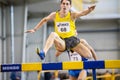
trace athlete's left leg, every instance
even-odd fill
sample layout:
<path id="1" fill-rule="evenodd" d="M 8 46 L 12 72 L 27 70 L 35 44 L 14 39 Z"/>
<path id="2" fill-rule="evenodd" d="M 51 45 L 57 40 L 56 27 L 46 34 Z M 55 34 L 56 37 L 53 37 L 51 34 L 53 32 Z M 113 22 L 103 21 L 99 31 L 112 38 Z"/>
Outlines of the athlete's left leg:
<path id="1" fill-rule="evenodd" d="M 82 70 L 79 74 L 78 79 L 76 80 L 86 80 L 87 75 L 87 71 L 86 70 Z"/>
<path id="2" fill-rule="evenodd" d="M 89 45 L 85 39 L 80 39 L 80 42 L 90 50 L 95 61 L 96 60 L 97 60 L 96 54 L 93 48 Z"/>

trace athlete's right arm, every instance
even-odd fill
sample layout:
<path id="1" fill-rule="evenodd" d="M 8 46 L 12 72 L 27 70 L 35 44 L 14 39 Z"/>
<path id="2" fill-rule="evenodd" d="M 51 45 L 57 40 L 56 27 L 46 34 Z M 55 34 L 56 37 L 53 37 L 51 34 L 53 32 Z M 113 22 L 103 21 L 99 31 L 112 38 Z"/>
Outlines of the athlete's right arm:
<path id="1" fill-rule="evenodd" d="M 48 16 L 43 18 L 34 28 L 26 31 L 26 33 L 32 33 L 36 31 L 41 27 L 47 22 L 51 20 L 54 20 L 56 12 L 52 12 L 52 13 L 48 15 Z"/>

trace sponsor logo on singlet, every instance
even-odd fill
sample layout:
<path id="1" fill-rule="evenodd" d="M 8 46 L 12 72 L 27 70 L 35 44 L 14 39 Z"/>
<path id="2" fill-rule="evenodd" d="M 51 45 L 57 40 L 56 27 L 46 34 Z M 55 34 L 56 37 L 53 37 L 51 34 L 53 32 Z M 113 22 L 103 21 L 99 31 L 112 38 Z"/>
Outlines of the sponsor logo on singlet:
<path id="1" fill-rule="evenodd" d="M 58 32 L 69 32 L 70 30 L 70 23 L 68 22 L 57 22 L 56 25 L 58 29 Z"/>

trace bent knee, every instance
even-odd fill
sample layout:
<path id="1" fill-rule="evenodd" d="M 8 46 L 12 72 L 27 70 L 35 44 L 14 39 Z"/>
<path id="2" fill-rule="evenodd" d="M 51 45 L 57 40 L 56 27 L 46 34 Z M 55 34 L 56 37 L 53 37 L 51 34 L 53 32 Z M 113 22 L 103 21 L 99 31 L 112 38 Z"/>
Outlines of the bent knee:
<path id="1" fill-rule="evenodd" d="M 64 52 L 65 50 L 65 46 L 59 43 L 57 43 L 55 44 L 56 50 L 57 50 L 61 52 Z"/>
<path id="2" fill-rule="evenodd" d="M 51 32 L 50 36 L 51 35 L 53 36 L 57 36 L 59 35 L 55 32 Z"/>
<path id="3" fill-rule="evenodd" d="M 86 43 L 88 42 L 84 39 L 80 39 L 80 42 L 82 43 Z"/>
<path id="4" fill-rule="evenodd" d="M 86 58 L 91 59 L 92 57 L 92 53 L 89 53 L 86 57 Z"/>

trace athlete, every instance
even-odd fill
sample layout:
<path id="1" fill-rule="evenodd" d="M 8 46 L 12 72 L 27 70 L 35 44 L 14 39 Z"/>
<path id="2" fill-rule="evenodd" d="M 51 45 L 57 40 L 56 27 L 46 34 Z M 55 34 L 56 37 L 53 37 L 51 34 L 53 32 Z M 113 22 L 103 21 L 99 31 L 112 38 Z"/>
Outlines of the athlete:
<path id="1" fill-rule="evenodd" d="M 72 80 L 85 80 L 87 76 L 87 70 L 83 69 L 79 69 L 81 70 L 71 70 L 67 71 L 69 72 L 69 79 Z M 82 57 L 76 52 L 70 52 L 69 55 L 71 61 L 87 61 L 88 59 Z"/>
<path id="2" fill-rule="evenodd" d="M 80 16 L 84 16 L 88 14 L 92 11 L 94 10 L 95 6 L 96 5 L 92 5 L 86 9 L 82 11 L 77 12 L 73 12 L 70 10 L 72 6 L 72 1 L 70 0 L 61 0 L 60 3 L 61 3 L 60 6 L 60 10 L 56 11 L 57 12 L 52 12 L 47 16 L 42 19 L 34 28 L 26 31 L 27 33 L 31 33 L 36 32 L 40 27 L 41 29 L 42 25 L 51 20 L 54 21 L 54 32 L 51 32 L 51 33 L 48 38 L 45 45 L 44 49 L 42 50 L 38 53 L 40 57 L 43 60 L 44 59 L 46 54 L 47 54 L 47 52 L 53 44 L 55 45 L 56 49 L 56 56 L 60 55 L 63 52 L 67 50 L 71 50 L 78 53 L 80 55 L 85 58 L 90 58 L 94 57 L 95 52 L 94 51 L 92 48 L 85 47 L 87 46 L 85 45 L 90 46 L 84 42 L 80 39 L 75 36 L 76 34 L 76 28 L 75 23 L 76 19 L 82 17 Z"/>

